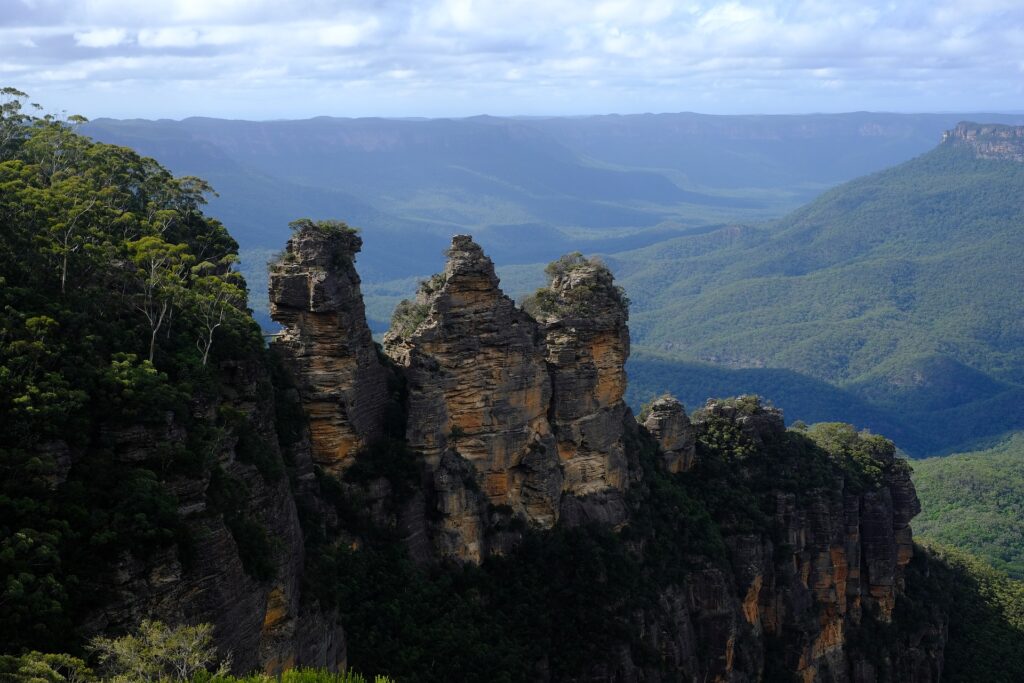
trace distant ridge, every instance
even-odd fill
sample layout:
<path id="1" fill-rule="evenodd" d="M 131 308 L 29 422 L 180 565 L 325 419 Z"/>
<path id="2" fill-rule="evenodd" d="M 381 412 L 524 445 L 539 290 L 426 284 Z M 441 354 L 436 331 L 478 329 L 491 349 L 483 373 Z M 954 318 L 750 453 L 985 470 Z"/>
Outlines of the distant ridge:
<path id="1" fill-rule="evenodd" d="M 691 384 L 714 396 L 744 390 L 765 392 L 792 416 L 810 414 L 804 407 L 809 400 L 837 420 L 848 420 L 892 436 L 900 447 L 916 456 L 971 450 L 1011 430 L 1024 428 L 1019 406 L 1024 397 L 1024 291 L 1024 204 L 1024 127 L 962 122 L 951 126 L 933 150 L 890 169 L 843 184 L 771 226 L 710 246 L 706 236 L 682 236 L 648 248 L 608 257 L 635 304 L 632 316 L 635 347 L 687 362 L 671 380 L 663 357 L 658 365 L 639 353 L 633 361 L 637 376 L 649 381 L 633 385 L 640 401 L 665 388 L 685 397 Z M 713 368 L 698 364 L 716 358 Z"/>
<path id="2" fill-rule="evenodd" d="M 953 129 L 944 133 L 942 143 L 957 146 L 964 146 L 972 149 L 976 158 L 989 159 L 1000 159 L 1024 162 L 1024 126 L 997 124 L 980 124 L 969 122 L 961 122 Z"/>

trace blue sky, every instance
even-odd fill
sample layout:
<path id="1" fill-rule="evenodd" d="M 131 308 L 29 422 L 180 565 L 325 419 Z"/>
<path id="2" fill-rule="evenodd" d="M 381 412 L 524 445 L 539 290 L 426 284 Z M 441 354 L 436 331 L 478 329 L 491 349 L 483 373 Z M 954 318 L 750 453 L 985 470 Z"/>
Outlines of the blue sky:
<path id="1" fill-rule="evenodd" d="M 1024 111 L 1024 2 L 1020 0 L 955 0 L 872 2 L 828 0 L 745 2 L 582 0 L 433 0 L 342 2 L 323 0 L 0 0 L 0 84 L 18 87 L 46 106 L 94 117 L 180 118 L 193 115 L 256 119 L 332 116 L 410 116 L 527 115 L 696 111 L 710 113 L 790 113 L 868 110 L 903 111 Z"/>

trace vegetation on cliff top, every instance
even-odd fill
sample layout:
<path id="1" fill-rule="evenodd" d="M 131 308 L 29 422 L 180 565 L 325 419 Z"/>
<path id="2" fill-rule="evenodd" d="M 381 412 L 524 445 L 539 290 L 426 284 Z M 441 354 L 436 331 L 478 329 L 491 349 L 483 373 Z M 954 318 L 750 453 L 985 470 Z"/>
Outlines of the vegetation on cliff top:
<path id="1" fill-rule="evenodd" d="M 33 651 L 16 656 L 0 654 L 0 680 L 12 683 L 346 683 L 368 683 L 363 676 L 350 670 L 339 673 L 321 669 L 295 668 L 275 676 L 256 674 L 238 677 L 229 675 L 231 653 L 220 653 L 215 644 L 211 624 L 171 627 L 158 621 L 143 620 L 135 632 L 116 638 L 96 637 L 88 646 L 96 663 L 93 668 L 83 659 L 65 654 L 42 653 Z M 389 678 L 377 676 L 372 683 L 391 683 Z"/>
<path id="2" fill-rule="evenodd" d="M 217 444 L 236 430 L 196 419 L 192 410 L 197 397 L 217 397 L 222 379 L 220 361 L 261 355 L 260 333 L 245 310 L 245 285 L 232 267 L 237 245 L 221 224 L 201 213 L 208 186 L 197 178 L 175 178 L 154 161 L 123 147 L 94 143 L 75 132 L 76 117 L 65 121 L 26 114 L 23 93 L 7 88 L 0 93 L 0 220 L 3 244 L 0 254 L 0 578 L 0 642 L 5 650 L 70 648 L 85 613 L 104 599 L 109 567 L 131 555 L 141 557 L 177 545 L 182 562 L 188 565 L 190 542 L 177 511 L 177 501 L 163 483 L 171 478 L 202 475 Z M 186 444 L 163 438 L 144 460 L 118 458 L 118 429 L 168 429 L 172 420 L 189 429 Z M 261 531 L 252 522 L 239 518 L 237 528 L 255 539 Z"/>
<path id="3" fill-rule="evenodd" d="M 548 284 L 538 289 L 523 301 L 522 308 L 528 313 L 538 319 L 551 316 L 558 317 L 588 317 L 599 313 L 601 308 L 611 302 L 626 309 L 630 303 L 622 287 L 611 284 L 611 271 L 598 257 L 588 258 L 578 251 L 563 256 L 549 263 L 545 268 Z M 566 281 L 573 273 L 582 270 L 591 271 L 595 276 L 589 281 L 579 282 L 570 287 Z M 607 279 L 609 286 L 602 290 L 599 284 L 600 279 Z"/>

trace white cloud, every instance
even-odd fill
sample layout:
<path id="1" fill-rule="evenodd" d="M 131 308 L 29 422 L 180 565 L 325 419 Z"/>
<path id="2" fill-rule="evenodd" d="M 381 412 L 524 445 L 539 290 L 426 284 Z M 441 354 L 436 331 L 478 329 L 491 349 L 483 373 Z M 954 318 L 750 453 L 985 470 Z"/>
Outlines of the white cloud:
<path id="1" fill-rule="evenodd" d="M 77 45 L 90 48 L 102 48 L 113 47 L 126 42 L 128 38 L 128 34 L 126 30 L 122 28 L 106 28 L 75 32 L 73 36 Z"/>
<path id="2" fill-rule="evenodd" d="M 347 48 L 354 47 L 370 40 L 380 26 L 380 22 L 373 16 L 359 23 L 339 23 L 329 24 L 319 28 L 316 31 L 319 45 L 328 47 Z"/>
<path id="3" fill-rule="evenodd" d="M 128 0 L 21 0 L 8 24 L 0 26 L 0 63 L 23 64 L 31 75 L 15 85 L 30 91 L 34 81 L 48 87 L 66 77 L 61 96 L 91 97 L 81 75 L 113 92 L 119 83 L 131 88 L 203 88 L 209 96 L 190 101 L 207 113 L 259 117 L 240 108 L 267 101 L 296 107 L 293 116 L 320 113 L 309 108 L 356 90 L 369 113 L 419 114 L 453 106 L 442 113 L 543 113 L 548 106 L 579 110 L 666 110 L 701 104 L 735 110 L 790 110 L 804 106 L 819 110 L 843 108 L 1022 108 L 1018 53 L 1024 48 L 1024 7 L 1019 0 L 868 0 L 858 3 L 834 0 L 376 0 L 369 2 L 318 0 L 166 0 L 150 3 Z M 322 98 L 288 96 L 300 82 L 304 92 L 322 92 Z M 97 101 L 112 107 L 118 103 L 109 95 Z M 391 106 L 414 107 L 403 111 L 386 110 Z"/>
<path id="4" fill-rule="evenodd" d="M 194 47 L 200 44 L 200 34 L 197 29 L 185 27 L 167 27 L 156 29 L 142 29 L 138 35 L 138 44 L 145 48 L 183 48 Z"/>

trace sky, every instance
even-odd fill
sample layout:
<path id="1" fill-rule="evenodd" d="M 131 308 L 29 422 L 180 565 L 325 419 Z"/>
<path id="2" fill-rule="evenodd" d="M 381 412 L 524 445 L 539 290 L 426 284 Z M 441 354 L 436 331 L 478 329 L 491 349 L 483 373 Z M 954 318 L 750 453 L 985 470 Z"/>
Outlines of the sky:
<path id="1" fill-rule="evenodd" d="M 899 0 L 891 2 L 844 0 L 765 1 L 483 0 L 368 0 L 361 2 L 318 0 L 0 0 L 0 86 L 16 86 L 49 111 L 97 117 L 182 118 L 195 115 L 251 119 L 302 118 L 317 116 L 454 117 L 476 115 L 558 115 L 695 111 L 714 114 L 870 111 L 1024 111 L 1024 0 Z"/>

